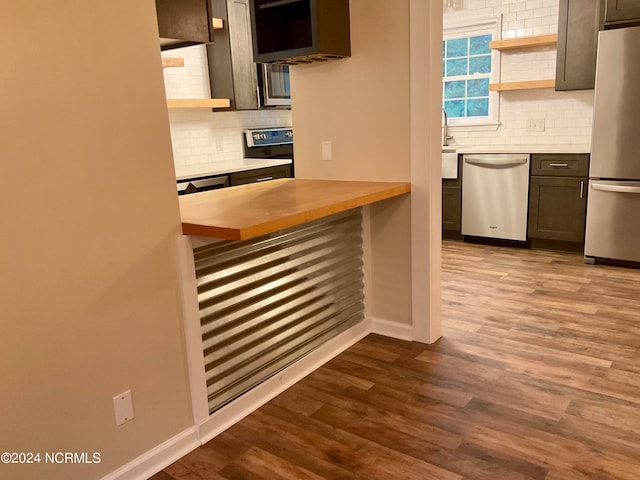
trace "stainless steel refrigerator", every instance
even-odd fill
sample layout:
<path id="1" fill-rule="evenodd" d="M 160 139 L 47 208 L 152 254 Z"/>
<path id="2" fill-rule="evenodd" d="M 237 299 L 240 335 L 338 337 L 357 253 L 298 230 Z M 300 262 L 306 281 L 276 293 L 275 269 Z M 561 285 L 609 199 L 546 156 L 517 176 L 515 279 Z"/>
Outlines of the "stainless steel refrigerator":
<path id="1" fill-rule="evenodd" d="M 590 170 L 585 247 L 585 260 L 591 261 L 597 258 L 613 259 L 640 262 L 640 27 L 631 27 L 600 32 L 598 48 Z"/>

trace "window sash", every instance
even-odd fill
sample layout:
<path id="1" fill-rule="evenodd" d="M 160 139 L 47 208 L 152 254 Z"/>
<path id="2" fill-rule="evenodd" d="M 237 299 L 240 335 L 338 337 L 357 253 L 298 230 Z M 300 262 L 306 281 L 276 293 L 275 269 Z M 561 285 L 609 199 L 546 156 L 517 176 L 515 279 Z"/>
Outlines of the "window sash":
<path id="1" fill-rule="evenodd" d="M 466 38 L 490 34 L 493 40 L 499 39 L 501 31 L 501 17 L 495 17 L 469 22 L 445 25 L 443 32 L 443 41 L 459 38 Z M 489 116 L 449 117 L 448 126 L 468 126 L 497 125 L 499 121 L 499 92 L 489 91 L 488 96 L 478 97 L 472 97 L 450 98 L 445 100 L 471 100 L 488 98 L 489 106 Z M 500 51 L 491 49 L 490 53 L 476 54 L 463 56 L 449 57 L 443 56 L 442 61 L 473 58 L 491 54 L 491 73 L 476 73 L 442 77 L 442 105 L 444 109 L 445 95 L 445 82 L 458 81 L 464 81 L 488 78 L 490 83 L 496 83 L 500 76 Z M 465 96 L 467 92 L 465 87 Z"/>

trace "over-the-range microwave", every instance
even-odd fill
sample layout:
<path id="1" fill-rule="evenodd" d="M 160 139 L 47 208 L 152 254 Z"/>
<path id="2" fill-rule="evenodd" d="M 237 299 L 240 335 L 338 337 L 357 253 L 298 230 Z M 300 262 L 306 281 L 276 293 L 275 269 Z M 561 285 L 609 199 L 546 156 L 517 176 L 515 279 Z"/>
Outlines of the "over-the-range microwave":
<path id="1" fill-rule="evenodd" d="M 291 107 L 291 99 L 289 67 L 290 66 L 272 63 L 266 63 L 262 64 L 257 64 L 258 74 L 258 79 L 259 99 L 261 107 Z"/>

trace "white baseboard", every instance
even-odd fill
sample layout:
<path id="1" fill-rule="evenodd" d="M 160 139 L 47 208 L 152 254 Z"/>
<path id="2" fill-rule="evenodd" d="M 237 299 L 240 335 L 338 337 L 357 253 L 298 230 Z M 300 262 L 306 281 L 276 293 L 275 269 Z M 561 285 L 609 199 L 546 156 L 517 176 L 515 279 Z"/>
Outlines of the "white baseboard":
<path id="1" fill-rule="evenodd" d="M 399 323 L 377 318 L 373 318 L 371 324 L 371 331 L 374 333 L 389 337 L 407 341 L 413 341 L 413 330 L 411 325 Z"/>
<path id="2" fill-rule="evenodd" d="M 150 477 L 181 458 L 201 445 L 198 435 L 198 431 L 196 427 L 190 427 L 190 428 L 178 434 L 161 444 L 155 447 L 101 479 L 102 480 L 146 480 Z"/>

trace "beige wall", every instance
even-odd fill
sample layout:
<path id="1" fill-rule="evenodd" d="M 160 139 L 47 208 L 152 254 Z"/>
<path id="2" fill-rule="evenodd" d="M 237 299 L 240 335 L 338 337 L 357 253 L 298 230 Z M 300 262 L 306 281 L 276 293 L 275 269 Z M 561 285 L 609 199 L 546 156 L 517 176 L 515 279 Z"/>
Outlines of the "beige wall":
<path id="1" fill-rule="evenodd" d="M 180 226 L 156 26 L 153 0 L 96 2 L 23 0 L 3 3 L 0 12 L 0 177 L 0 216 L 2 220 L 0 294 L 0 386 L 0 451 L 56 452 L 100 452 L 100 465 L 0 465 L 0 478 L 86 480 L 100 477 L 190 426 L 190 419 L 173 245 Z M 133 395 L 135 420 L 119 428 L 114 423 L 112 397 L 129 388 Z"/>
<path id="2" fill-rule="evenodd" d="M 352 180 L 406 181 L 410 178 L 409 107 L 409 0 L 350 0 L 352 56 L 348 58 L 305 65 L 297 65 L 292 68 L 292 113 L 295 136 L 296 174 L 301 177 Z M 334 160 L 321 161 L 321 143 L 324 139 L 332 141 Z"/>
<path id="3" fill-rule="evenodd" d="M 292 70 L 292 114 L 295 137 L 296 176 L 302 178 L 384 181 L 410 181 L 411 169 L 410 156 L 409 23 L 409 0 L 350 0 L 352 57 L 324 63 L 294 66 Z M 411 324 L 411 289 L 410 200 L 406 197 L 371 206 L 373 297 L 372 313 L 375 318 L 407 324 Z M 321 161 L 321 141 L 330 140 L 333 146 L 333 161 Z"/>

